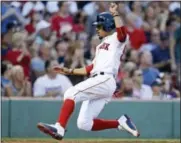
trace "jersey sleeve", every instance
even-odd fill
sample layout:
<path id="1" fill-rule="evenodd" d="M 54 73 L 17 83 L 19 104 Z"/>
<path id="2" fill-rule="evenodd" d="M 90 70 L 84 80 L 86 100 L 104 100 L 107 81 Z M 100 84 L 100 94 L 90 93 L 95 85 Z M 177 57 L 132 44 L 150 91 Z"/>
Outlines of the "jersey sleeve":
<path id="1" fill-rule="evenodd" d="M 118 39 L 118 33 L 116 31 L 113 35 L 113 40 L 118 42 L 122 44 L 124 43 L 127 44 L 129 43 L 129 35 L 127 33 L 125 39 L 121 41 L 121 40 Z"/>
<path id="2" fill-rule="evenodd" d="M 127 34 L 126 29 L 123 25 L 122 27 L 116 28 L 117 36 L 118 41 L 123 42 L 125 42 Z"/>
<path id="3" fill-rule="evenodd" d="M 93 64 L 91 64 L 85 67 L 86 69 L 86 71 L 89 75 L 90 73 L 93 68 Z"/>

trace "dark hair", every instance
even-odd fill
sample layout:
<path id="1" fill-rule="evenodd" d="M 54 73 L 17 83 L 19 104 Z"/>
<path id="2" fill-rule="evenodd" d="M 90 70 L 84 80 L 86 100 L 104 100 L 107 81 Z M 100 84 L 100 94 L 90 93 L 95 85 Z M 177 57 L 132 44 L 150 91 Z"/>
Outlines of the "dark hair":
<path id="1" fill-rule="evenodd" d="M 59 44 L 65 42 L 63 39 L 60 39 L 56 41 L 54 45 L 56 52 L 57 50 L 58 43 Z"/>
<path id="2" fill-rule="evenodd" d="M 65 1 L 59 1 L 58 3 L 58 7 L 61 8 L 64 2 Z"/>
<path id="3" fill-rule="evenodd" d="M 167 26 L 171 26 L 173 20 L 172 19 L 168 19 L 166 22 L 166 26 L 169 27 Z"/>
<path id="4" fill-rule="evenodd" d="M 49 67 L 51 63 L 51 60 L 46 60 L 45 64 L 45 68 L 46 72 Z"/>
<path id="5" fill-rule="evenodd" d="M 137 69 L 132 69 L 129 74 L 129 77 L 132 78 L 133 77 L 135 72 Z"/>
<path id="6" fill-rule="evenodd" d="M 75 24 L 79 24 L 80 22 L 80 18 L 82 17 L 82 13 L 83 12 L 79 11 L 75 14 L 74 18 L 74 22 Z M 85 24 L 87 20 L 87 16 L 83 16 L 83 23 Z"/>
<path id="7" fill-rule="evenodd" d="M 131 78 L 134 77 L 135 72 L 138 70 L 140 70 L 138 67 L 136 68 L 131 70 L 129 74 L 130 79 Z"/>
<path id="8" fill-rule="evenodd" d="M 6 64 L 2 62 L 1 67 L 1 75 L 5 75 L 3 74 L 7 71 L 8 67 L 7 64 Z"/>
<path id="9" fill-rule="evenodd" d="M 9 22 L 6 26 L 7 31 L 8 31 L 14 28 L 16 25 L 14 22 Z"/>

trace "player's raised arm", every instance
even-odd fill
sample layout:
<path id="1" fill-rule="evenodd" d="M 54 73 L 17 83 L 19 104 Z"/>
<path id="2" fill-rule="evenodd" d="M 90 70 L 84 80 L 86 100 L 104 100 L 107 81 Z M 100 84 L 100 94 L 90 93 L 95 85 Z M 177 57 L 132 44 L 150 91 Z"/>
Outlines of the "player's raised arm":
<path id="1" fill-rule="evenodd" d="M 87 66 L 86 67 L 80 68 L 71 69 L 64 67 L 56 67 L 58 66 L 54 67 L 54 70 L 58 73 L 68 75 L 84 75 L 82 76 L 87 75 L 89 75 L 91 71 L 93 68 L 93 64 Z"/>
<path id="2" fill-rule="evenodd" d="M 123 22 L 119 14 L 118 9 L 118 3 L 111 2 L 109 10 L 112 15 L 114 18 L 114 20 L 116 28 L 117 33 L 117 37 L 120 42 L 124 42 L 126 38 L 126 30 L 123 24 Z"/>

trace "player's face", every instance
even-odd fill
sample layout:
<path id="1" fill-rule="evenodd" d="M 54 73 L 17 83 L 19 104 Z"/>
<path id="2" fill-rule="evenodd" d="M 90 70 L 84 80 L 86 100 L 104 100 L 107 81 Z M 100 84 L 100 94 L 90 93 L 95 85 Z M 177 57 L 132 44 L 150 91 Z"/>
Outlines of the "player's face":
<path id="1" fill-rule="evenodd" d="M 107 36 L 107 31 L 106 33 L 103 29 L 103 26 L 101 25 L 97 25 L 96 27 L 96 31 L 99 38 L 100 39 L 101 39 Z"/>

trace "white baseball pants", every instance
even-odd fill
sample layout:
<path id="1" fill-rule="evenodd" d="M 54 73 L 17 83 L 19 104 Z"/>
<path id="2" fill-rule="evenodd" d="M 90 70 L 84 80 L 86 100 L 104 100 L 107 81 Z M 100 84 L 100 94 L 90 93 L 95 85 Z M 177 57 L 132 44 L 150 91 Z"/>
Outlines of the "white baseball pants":
<path id="1" fill-rule="evenodd" d="M 75 101 L 76 103 L 79 102 L 83 101 L 78 118 L 77 123 L 78 128 L 84 130 L 89 131 L 92 129 L 93 123 L 93 119 L 95 119 L 97 117 L 104 107 L 106 103 L 107 103 L 110 101 L 113 94 L 116 88 L 116 82 L 113 76 L 111 75 L 97 75 L 97 76 L 89 78 L 86 80 L 70 88 L 65 92 L 64 96 L 64 100 L 66 99 L 70 99 Z"/>

